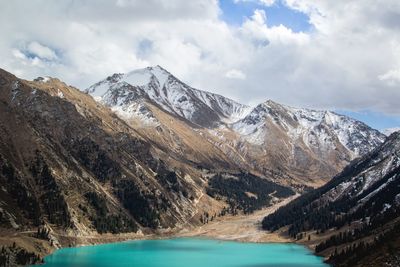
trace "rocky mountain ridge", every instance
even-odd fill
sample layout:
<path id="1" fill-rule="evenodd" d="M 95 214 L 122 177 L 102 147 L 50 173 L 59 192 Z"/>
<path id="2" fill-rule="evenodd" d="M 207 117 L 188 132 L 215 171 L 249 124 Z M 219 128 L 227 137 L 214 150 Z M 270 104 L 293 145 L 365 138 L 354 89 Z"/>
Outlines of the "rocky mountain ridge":
<path id="1" fill-rule="evenodd" d="M 199 144 L 191 144 L 191 151 L 182 151 L 178 142 L 188 132 L 184 130 L 173 135 L 166 134 L 168 123 L 186 128 L 186 123 L 160 110 L 157 105 L 148 105 L 165 126 L 160 133 L 153 126 L 156 135 L 175 145 L 176 149 L 167 150 L 162 139 L 155 138 L 119 117 L 107 107 L 97 102 L 90 96 L 54 78 L 39 78 L 34 81 L 22 80 L 5 71 L 0 71 L 0 242 L 8 256 L 0 255 L 0 261 L 11 259 L 29 264 L 40 259 L 36 253 L 42 256 L 59 247 L 92 242 L 99 242 L 105 238 L 133 238 L 175 229 L 194 227 L 205 223 L 205 215 L 222 216 L 271 205 L 280 198 L 295 194 L 292 189 L 267 181 L 265 177 L 245 172 L 210 142 L 206 142 L 199 133 L 193 131 L 185 139 L 193 143 L 197 137 Z M 215 185 L 207 183 L 223 171 L 227 178 Z M 255 199 L 254 194 L 260 187 L 268 193 Z M 249 184 L 239 181 L 243 178 L 255 181 Z M 245 185 L 249 195 L 237 189 Z M 235 185 L 235 193 L 230 193 L 230 183 Z"/>
<path id="2" fill-rule="evenodd" d="M 353 150 L 342 144 L 332 126 L 325 123 L 304 132 L 329 133 L 332 140 L 327 150 L 321 150 L 319 145 L 312 146 L 303 135 L 293 137 L 290 132 L 301 126 L 288 108 L 270 101 L 260 109 L 252 109 L 221 96 L 194 89 L 184 84 L 159 66 L 129 73 L 113 75 L 83 93 L 57 79 L 48 77 L 27 81 L 0 69 L 0 204 L 0 243 L 7 246 L 6 251 L 24 254 L 23 258 L 28 264 L 40 258 L 31 251 L 43 255 L 60 246 L 76 245 L 106 238 L 129 238 L 198 226 L 217 216 L 229 214 L 249 213 L 322 183 L 357 154 L 365 149 Z M 380 139 L 371 128 L 357 128 L 362 134 L 355 139 L 374 139 L 369 142 L 349 142 L 371 150 Z M 252 142 L 246 134 L 240 132 L 243 127 L 254 127 L 255 132 L 262 132 L 263 143 Z M 351 127 L 358 127 L 356 122 L 350 122 Z"/>
<path id="3" fill-rule="evenodd" d="M 153 127 L 165 131 L 156 135 L 174 134 L 174 141 L 167 142 L 163 136 L 162 144 L 167 144 L 169 151 L 176 143 L 189 144 L 180 146 L 189 150 L 199 150 L 190 148 L 191 141 L 184 140 L 181 128 L 185 127 L 185 135 L 191 135 L 196 140 L 210 142 L 229 158 L 230 162 L 244 169 L 250 168 L 260 174 L 270 176 L 274 171 L 287 178 L 279 180 L 291 180 L 295 183 L 314 185 L 319 184 L 338 172 L 355 157 L 365 154 L 385 140 L 384 135 L 364 124 L 351 118 L 328 111 L 320 111 L 288 107 L 274 102 L 270 100 L 253 108 L 238 103 L 225 97 L 190 87 L 161 67 L 157 66 L 138 70 L 125 74 L 114 74 L 84 90 L 98 101 L 111 108 L 116 114 L 129 123 L 136 120 L 135 127 L 141 127 L 143 135 L 149 135 Z M 182 122 L 179 130 L 173 125 L 167 125 L 160 116 L 174 120 L 178 119 Z M 157 140 L 157 136 L 152 133 L 152 140 Z M 203 135 L 199 138 L 193 136 L 199 134 Z M 214 155 L 215 152 L 203 151 Z"/>
<path id="4" fill-rule="evenodd" d="M 329 111 L 320 111 L 308 109 L 295 108 L 279 104 L 270 100 L 257 106 L 247 116 L 233 124 L 233 129 L 246 137 L 251 142 L 263 144 L 264 139 L 259 137 L 265 135 L 262 131 L 265 126 L 265 120 L 268 118 L 273 118 L 273 122 L 286 130 L 293 139 L 301 138 L 304 143 L 308 146 L 318 146 L 325 147 L 337 141 L 348 150 L 354 153 L 355 156 L 363 155 L 371 150 L 371 147 L 375 147 L 382 143 L 385 139 L 379 131 L 372 129 L 363 123 L 352 118 Z"/>
<path id="5" fill-rule="evenodd" d="M 324 186 L 302 196 L 263 220 L 263 227 L 268 230 L 276 230 L 283 227 L 288 227 L 288 234 L 295 238 L 302 239 L 309 235 L 313 235 L 313 239 L 319 240 L 315 248 L 317 252 L 330 257 L 329 261 L 337 266 L 375 266 L 379 266 L 385 258 L 389 261 L 396 260 L 398 253 L 391 253 L 390 257 L 383 256 L 387 253 L 386 246 L 400 247 L 400 223 L 399 219 L 400 211 L 400 132 L 395 132 L 381 145 L 369 153 L 355 160 L 340 173 Z M 373 253 L 374 265 L 367 260 Z"/>
<path id="6" fill-rule="evenodd" d="M 132 104 L 138 99 L 149 99 L 165 110 L 198 125 L 208 127 L 215 126 L 217 122 L 224 121 L 228 122 L 236 120 L 245 114 L 249 108 L 246 106 L 219 95 L 195 89 L 182 82 L 166 70 L 159 66 L 155 66 L 133 71 L 126 74 L 114 74 L 84 90 L 95 98 L 100 100 L 107 105 L 114 108 L 118 112 L 129 112 Z"/>

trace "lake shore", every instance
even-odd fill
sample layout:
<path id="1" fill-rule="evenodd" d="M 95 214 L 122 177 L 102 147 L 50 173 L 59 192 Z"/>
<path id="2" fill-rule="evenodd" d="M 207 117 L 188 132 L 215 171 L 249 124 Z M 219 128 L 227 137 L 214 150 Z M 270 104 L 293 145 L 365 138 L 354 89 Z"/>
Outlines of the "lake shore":
<path id="1" fill-rule="evenodd" d="M 179 238 L 157 239 L 114 243 L 95 246 L 77 247 L 59 250 L 47 257 L 44 266 L 49 267 L 82 266 L 100 266 L 107 267 L 111 266 L 182 267 L 189 266 L 193 267 L 212 266 L 224 267 L 241 266 L 303 266 L 328 267 L 321 258 L 310 253 L 308 249 L 303 246 L 292 243 L 254 243 L 231 241 L 224 241 L 208 238 L 188 237 L 190 238 Z"/>
<path id="2" fill-rule="evenodd" d="M 295 195 L 271 206 L 247 215 L 237 215 L 235 216 L 229 215 L 218 217 L 206 224 L 199 226 L 183 226 L 168 230 L 159 230 L 155 233 L 143 233 L 111 234 L 106 234 L 89 236 L 75 237 L 63 236 L 61 239 L 67 238 L 75 241 L 78 245 L 87 245 L 117 242 L 132 240 L 155 239 L 183 237 L 202 237 L 221 240 L 260 243 L 283 243 L 294 242 L 294 240 L 283 235 L 279 232 L 272 233 L 261 229 L 261 222 L 264 217 L 274 212 L 279 208 L 285 205 L 299 196 Z"/>
<path id="3" fill-rule="evenodd" d="M 247 215 L 227 216 L 217 218 L 211 222 L 199 227 L 195 227 L 192 229 L 183 229 L 177 232 L 176 236 L 181 237 L 204 237 L 225 240 L 246 242 L 267 243 L 282 243 L 293 242 L 293 240 L 287 237 L 285 237 L 278 232 L 273 233 L 262 230 L 261 225 L 262 219 L 266 216 L 274 212 L 279 208 L 285 205 L 298 196 L 295 195 L 271 206 Z"/>
<path id="4" fill-rule="evenodd" d="M 286 243 L 295 242 L 294 240 L 284 236 L 279 232 L 270 233 L 261 229 L 261 222 L 264 217 L 272 213 L 298 196 L 296 195 L 270 206 L 247 215 L 239 215 L 235 216 L 229 215 L 218 217 L 206 224 L 199 226 L 195 226 L 187 225 L 172 229 L 160 230 L 156 232 L 145 232 L 118 234 L 99 234 L 80 236 L 63 235 L 58 233 L 54 233 L 55 238 L 58 240 L 62 247 L 75 247 L 135 240 L 160 239 L 183 237 L 202 237 L 212 239 L 243 242 L 266 243 Z M 35 231 L 26 231 L 22 232 L 6 234 L 0 237 L 0 245 L 11 245 L 15 242 L 17 245 L 34 252 L 44 257 L 54 252 L 57 248 L 49 245 L 47 241 L 37 239 L 33 237 Z"/>

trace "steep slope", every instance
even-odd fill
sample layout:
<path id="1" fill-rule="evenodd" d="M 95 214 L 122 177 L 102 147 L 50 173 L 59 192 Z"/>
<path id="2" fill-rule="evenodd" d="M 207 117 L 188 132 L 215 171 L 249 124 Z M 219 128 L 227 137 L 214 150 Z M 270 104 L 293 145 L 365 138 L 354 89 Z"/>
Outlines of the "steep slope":
<path id="1" fill-rule="evenodd" d="M 25 188 L 27 196 L 32 195 L 32 191 L 58 188 L 56 197 L 62 204 L 56 206 L 56 211 L 49 210 L 47 216 L 44 212 L 48 208 L 41 208 L 41 196 L 35 196 L 39 206 L 35 208 L 37 213 L 32 215 L 37 222 L 45 218 L 51 223 L 61 223 L 79 232 L 91 231 L 86 223 L 82 225 L 73 219 L 73 214 L 85 216 L 85 211 L 81 211 L 79 207 L 80 201 L 87 199 L 85 203 L 98 202 L 97 199 L 106 198 L 100 201 L 106 210 L 115 207 L 117 215 L 125 216 L 144 227 L 168 226 L 184 220 L 189 214 L 177 214 L 181 211 L 188 212 L 193 209 L 188 198 L 196 198 L 197 193 L 193 191 L 197 184 L 188 184 L 178 173 L 184 170 L 171 171 L 159 157 L 162 152 L 157 151 L 121 120 L 102 106 L 98 106 L 90 97 L 56 80 L 51 80 L 44 83 L 23 81 L 2 72 L 1 153 L 4 184 L 14 190 L 13 182 L 19 183 Z M 171 176 L 176 180 L 176 191 L 168 191 L 162 183 Z M 130 206 L 128 196 L 135 198 L 143 206 Z M 63 216 L 52 221 L 51 216 L 58 213 Z M 198 187 L 204 182 L 198 179 Z M 174 201 L 177 197 L 186 201 Z M 75 203 L 68 202 L 71 197 Z M 120 210 L 124 205 L 127 210 Z M 183 202 L 185 207 L 179 207 Z M 10 197 L 16 195 L 11 192 Z M 49 181 L 40 181 L 45 178 Z M 158 199 L 164 202 L 159 204 Z M 164 214 L 159 210 L 164 209 Z M 101 205 L 97 203 L 93 206 Z"/>
<path id="2" fill-rule="evenodd" d="M 295 176 L 300 177 L 306 181 L 319 177 L 325 180 L 334 175 L 349 162 L 356 157 L 365 154 L 383 142 L 385 136 L 376 130 L 372 129 L 363 123 L 347 117 L 328 111 L 320 111 L 305 109 L 293 108 L 276 103 L 272 101 L 268 101 L 257 106 L 245 117 L 232 125 L 232 129 L 240 135 L 240 145 L 247 144 L 252 149 L 246 149 L 247 156 L 255 161 L 255 166 L 261 166 L 265 168 L 282 170 Z"/>
<path id="3" fill-rule="evenodd" d="M 189 87 L 161 68 L 155 67 L 124 74 L 115 74 L 88 89 L 86 94 L 54 78 L 39 78 L 34 81 L 22 80 L 0 69 L 0 222 L 0 244 L 6 244 L 13 257 L 19 254 L 26 263 L 39 258 L 28 251 L 46 253 L 55 247 L 81 243 L 90 238 L 104 238 L 98 234 L 132 233 L 129 237 L 170 229 L 194 226 L 204 223 L 205 214 L 223 215 L 227 213 L 251 212 L 294 194 L 293 190 L 302 191 L 306 186 L 321 183 L 323 177 L 335 172 L 355 155 L 368 151 L 380 142 L 380 135 L 364 125 L 349 119 L 336 117 L 329 113 L 330 120 L 340 122 L 328 123 L 326 118 L 317 123 L 317 116 L 302 115 L 302 110 L 290 113 L 288 108 L 270 101 L 253 109 L 223 97 Z M 264 141 L 257 143 L 251 135 L 259 131 Z M 316 124 L 297 122 L 301 120 L 311 120 Z M 319 143 L 309 141 L 314 134 Z M 320 138 L 324 134 L 329 138 Z M 12 243 L 17 242 L 17 249 Z"/>
<path id="4" fill-rule="evenodd" d="M 32 251 L 44 255 L 56 247 L 80 244 L 93 240 L 101 241 L 111 237 L 105 233 L 111 234 L 126 233 L 125 239 L 171 229 L 195 226 L 203 223 L 202 218 L 206 212 L 218 214 L 223 210 L 230 212 L 252 208 L 253 199 L 242 194 L 212 196 L 206 192 L 214 187 L 207 182 L 224 170 L 236 181 L 249 178 L 249 174 L 242 174 L 239 169 L 221 150 L 215 149 L 211 142 L 191 145 L 192 151 L 180 151 L 178 142 L 175 149 L 166 149 L 161 139 L 152 140 L 148 131 L 144 136 L 141 128 L 120 118 L 107 107 L 97 102 L 90 96 L 56 79 L 48 78 L 39 78 L 34 81 L 22 80 L 0 69 L 0 244 L 8 247 L 0 253 L 0 263 L 10 257 L 21 263 L 31 263 L 39 259 Z M 245 188 L 252 194 L 260 183 L 267 192 L 276 192 L 275 196 L 263 196 L 255 208 L 269 205 L 279 197 L 286 197 L 293 194 L 293 190 L 265 181 L 265 177 L 250 176 L 255 182 Z M 149 105 L 152 113 L 162 112 L 156 119 L 164 124 L 182 125 L 184 129 L 188 124 L 163 111 L 155 104 Z M 181 140 L 200 138 L 201 134 L 190 130 L 191 135 L 184 137 L 186 131 L 182 129 Z M 199 153 L 201 146 L 214 154 Z M 183 153 L 192 154 L 183 161 Z M 177 140 L 171 138 L 167 141 L 173 143 Z M 174 136 L 162 134 L 167 139 Z M 153 127 L 155 136 L 159 131 Z M 115 238 L 125 238 L 118 234 Z M 4 257 L 3 252 L 9 253 Z"/>
<path id="5" fill-rule="evenodd" d="M 2 71 L 0 82 L 1 113 L 0 120 L 0 178 L 2 189 L 0 194 L 1 204 L 1 228 L 7 232 L 12 229 L 17 232 L 25 230 L 50 229 L 54 236 L 45 236 L 55 246 L 69 244 L 62 236 L 84 236 L 107 232 L 114 233 L 144 231 L 148 228 L 169 227 L 185 223 L 198 212 L 196 205 L 202 193 L 204 181 L 199 173 L 193 173 L 184 167 L 174 169 L 159 158 L 162 153 L 154 149 L 120 119 L 103 107 L 94 102 L 92 98 L 56 80 L 51 80 L 44 82 L 26 82 Z"/>
<path id="6" fill-rule="evenodd" d="M 237 168 L 245 169 L 266 177 L 275 182 L 296 187 L 300 191 L 309 186 L 321 185 L 338 172 L 355 157 L 366 153 L 382 143 L 386 136 L 358 121 L 330 112 L 291 108 L 269 101 L 252 108 L 242 105 L 224 97 L 192 88 L 180 81 L 166 70 L 156 66 L 130 72 L 126 74 L 115 74 L 84 90 L 99 102 L 109 107 L 121 118 L 137 130 L 151 142 L 155 142 L 161 148 L 172 152 L 181 160 L 190 160 L 199 166 L 231 168 L 237 172 Z"/>
<path id="7" fill-rule="evenodd" d="M 199 90 L 192 88 L 179 80 L 167 71 L 159 66 L 155 66 L 133 71 L 126 74 L 115 74 L 101 81 L 86 89 L 86 92 L 98 99 L 121 114 L 131 113 L 138 109 L 136 103 L 138 99 L 147 99 L 158 105 L 165 110 L 173 114 L 183 118 L 195 124 L 206 127 L 211 127 L 216 125 L 221 121 L 233 121 L 238 119 L 246 113 L 248 107 L 222 96 Z"/>
<path id="8" fill-rule="evenodd" d="M 384 144 L 362 157 L 355 160 L 337 176 L 324 186 L 302 196 L 263 220 L 263 229 L 274 230 L 288 226 L 288 234 L 303 240 L 303 236 L 313 235 L 312 239 L 318 240 L 316 251 L 330 257 L 329 261 L 338 266 L 354 266 L 365 262 L 365 256 L 375 250 L 375 259 L 388 260 L 396 260 L 400 246 L 400 132 L 396 132 L 387 138 Z M 390 246 L 391 252 L 398 250 L 387 257 L 376 253 L 389 253 L 385 246 Z"/>
<path id="9" fill-rule="evenodd" d="M 299 139 L 306 145 L 315 149 L 319 148 L 327 150 L 336 145 L 340 145 L 352 152 L 356 156 L 362 155 L 366 153 L 383 142 L 385 138 L 379 131 L 372 129 L 363 123 L 354 119 L 328 111 L 321 111 L 288 107 L 269 100 L 253 109 L 253 111 L 244 118 L 233 125 L 233 129 L 243 135 L 249 142 L 256 143 L 265 143 L 265 137 L 268 129 L 267 120 L 269 120 L 289 134 L 294 140 Z"/>
<path id="10" fill-rule="evenodd" d="M 218 144 L 219 137 L 209 133 L 209 128 L 225 122 L 235 121 L 247 113 L 248 107 L 221 96 L 192 88 L 182 82 L 161 67 L 157 66 L 138 70 L 125 74 L 115 74 L 97 83 L 84 91 L 108 107 L 129 125 L 134 128 L 149 142 L 154 144 L 180 161 L 190 162 L 201 168 L 231 170 L 236 172 L 242 169 L 250 170 L 249 165 L 232 146 L 224 144 Z"/>

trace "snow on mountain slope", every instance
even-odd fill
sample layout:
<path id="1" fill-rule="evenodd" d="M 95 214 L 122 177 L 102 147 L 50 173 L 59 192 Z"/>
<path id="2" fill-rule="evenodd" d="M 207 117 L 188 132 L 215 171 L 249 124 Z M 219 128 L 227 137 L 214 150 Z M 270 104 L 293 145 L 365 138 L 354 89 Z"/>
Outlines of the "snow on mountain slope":
<path id="1" fill-rule="evenodd" d="M 145 99 L 154 102 L 167 111 L 198 125 L 207 127 L 214 126 L 222 121 L 227 122 L 232 122 L 243 117 L 250 108 L 219 95 L 195 89 L 187 85 L 179 80 L 167 71 L 159 66 L 155 66 L 133 71 L 126 74 L 115 74 L 101 81 L 86 89 L 86 92 L 91 95 L 97 100 L 102 102 L 116 110 L 123 110 L 126 114 L 131 104 L 139 99 Z M 132 116 L 136 115 L 132 112 Z"/>
<path id="2" fill-rule="evenodd" d="M 398 185 L 400 180 L 400 133 L 395 133 L 390 136 L 384 144 L 357 162 L 351 165 L 352 169 L 358 170 L 351 178 L 350 176 L 324 195 L 329 198 L 333 198 L 337 200 L 344 197 L 349 198 L 357 198 L 358 206 L 365 204 L 369 200 L 376 195 L 386 187 L 391 186 Z M 395 199 L 393 195 L 393 201 Z"/>
<path id="3" fill-rule="evenodd" d="M 269 100 L 257 106 L 245 117 L 232 125 L 232 129 L 242 135 L 248 142 L 260 145 L 264 144 L 266 139 L 265 137 L 270 129 L 271 124 L 285 131 L 293 142 L 301 141 L 309 147 L 313 148 L 317 147 L 323 149 L 335 149 L 338 142 L 346 148 L 354 153 L 354 156 L 362 155 L 374 148 L 384 141 L 385 136 L 378 131 L 371 128 L 361 122 L 345 116 L 328 111 L 319 111 L 307 109 L 294 108 L 282 105 Z"/>
<path id="4" fill-rule="evenodd" d="M 271 101 L 266 102 L 251 108 L 219 95 L 195 89 L 182 82 L 160 66 L 156 66 L 133 71 L 125 74 L 114 74 L 88 88 L 86 92 L 115 112 L 118 116 L 137 128 L 141 128 L 142 134 L 152 140 L 157 139 L 157 143 L 167 151 L 174 151 L 182 157 L 186 157 L 191 153 L 193 159 L 200 158 L 199 154 L 216 155 L 242 168 L 246 167 L 269 176 L 274 173 L 276 180 L 285 180 L 289 176 L 297 182 L 315 186 L 315 182 L 327 180 L 339 171 L 357 156 L 364 154 L 383 142 L 386 136 L 356 120 L 327 111 L 318 111 L 288 107 Z M 204 148 L 199 149 L 196 144 L 203 144 Z"/>
<path id="5" fill-rule="evenodd" d="M 309 244 L 315 247 L 315 251 L 326 257 L 330 256 L 328 262 L 336 266 L 398 266 L 398 264 L 384 264 L 388 256 L 399 250 L 400 231 L 398 231 L 400 224 L 400 133 L 396 132 L 389 136 L 384 143 L 365 155 L 356 159 L 346 167 L 343 171 L 322 187 L 305 194 L 263 219 L 262 225 L 265 230 L 277 230 L 285 226 L 289 235 L 298 239 L 301 243 L 308 238 Z M 380 257 L 380 263 L 368 265 L 364 259 L 366 254 L 375 254 L 373 258 Z M 397 246 L 389 249 L 387 253 L 381 253 L 382 248 L 388 246 L 389 241 Z M 362 259 L 362 264 L 355 264 Z M 385 234 L 386 238 L 382 239 Z"/>
<path id="6" fill-rule="evenodd" d="M 313 223 L 318 222 L 317 217 L 326 215 L 325 210 L 331 212 L 329 221 L 325 218 L 325 226 L 339 224 L 343 218 L 338 215 L 345 214 L 348 216 L 347 222 L 365 218 L 379 216 L 392 207 L 400 207 L 400 167 L 400 133 L 394 133 L 381 145 L 369 153 L 355 160 L 350 164 L 339 174 L 324 186 L 319 188 L 314 191 L 304 195 L 279 211 L 266 218 L 263 223 L 265 228 L 268 229 L 285 226 L 300 220 L 307 222 L 310 218 L 313 218 Z M 319 227 L 322 225 L 309 225 L 307 227 Z M 303 212 L 307 211 L 307 218 L 305 218 Z M 286 218 L 281 221 L 282 217 Z"/>
<path id="7" fill-rule="evenodd" d="M 358 121 L 329 111 L 319 111 L 289 107 L 270 101 L 261 104 L 252 109 L 251 108 L 219 95 L 195 89 L 182 82 L 160 66 L 156 66 L 137 70 L 124 74 L 114 74 L 88 88 L 86 92 L 105 104 L 126 120 L 131 116 L 139 118 L 146 124 L 150 122 L 155 123 L 156 119 L 146 107 L 146 100 L 156 104 L 164 110 L 200 126 L 211 128 L 224 124 L 238 133 L 251 144 L 262 145 L 266 142 L 266 137 L 272 126 L 280 128 L 283 133 L 287 134 L 292 143 L 300 141 L 312 149 L 317 147 L 323 151 L 335 150 L 338 143 L 353 153 L 353 157 L 364 154 L 384 141 L 385 136 L 377 131 Z"/>
<path id="8" fill-rule="evenodd" d="M 111 107 L 112 111 L 119 115 L 119 117 L 127 121 L 128 121 L 133 118 L 133 117 L 138 119 L 146 126 L 159 126 L 160 124 L 158 120 L 144 102 L 134 102 L 128 105 L 116 105 Z"/>
<path id="9" fill-rule="evenodd" d="M 391 135 L 392 133 L 400 131 L 400 127 L 392 127 L 394 128 L 389 128 L 382 130 L 382 134 L 383 133 L 387 136 Z"/>

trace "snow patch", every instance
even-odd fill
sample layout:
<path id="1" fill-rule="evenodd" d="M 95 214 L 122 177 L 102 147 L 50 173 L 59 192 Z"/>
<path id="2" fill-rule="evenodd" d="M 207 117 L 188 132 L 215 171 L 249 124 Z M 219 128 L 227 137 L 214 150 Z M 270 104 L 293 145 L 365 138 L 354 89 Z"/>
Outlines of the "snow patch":
<path id="1" fill-rule="evenodd" d="M 400 131 L 400 127 L 392 127 L 394 128 L 389 128 L 382 130 L 382 133 L 386 135 L 387 136 L 388 136 L 395 132 Z"/>
<path id="2" fill-rule="evenodd" d="M 145 126 L 159 126 L 160 124 L 156 118 L 155 118 L 151 112 L 144 104 L 140 103 L 135 103 L 128 106 L 122 106 L 124 105 L 110 107 L 112 108 L 110 109 L 117 114 L 120 118 L 124 120 L 128 120 L 136 118 L 140 120 L 144 125 Z"/>
<path id="3" fill-rule="evenodd" d="M 302 140 L 307 147 L 323 150 L 334 150 L 338 141 L 352 153 L 356 156 L 364 154 L 384 141 L 384 137 L 380 133 L 353 119 L 330 111 L 321 111 L 291 107 L 279 104 L 269 100 L 261 104 L 256 107 L 242 119 L 237 122 L 233 125 L 232 129 L 242 135 L 248 140 L 254 140 L 257 145 L 263 142 L 257 138 L 263 138 L 254 128 L 263 129 L 265 121 L 269 120 L 275 124 L 290 136 L 292 140 Z"/>
<path id="4" fill-rule="evenodd" d="M 64 95 L 62 91 L 58 89 L 57 92 L 57 96 L 60 98 L 64 98 Z"/>
<path id="5" fill-rule="evenodd" d="M 12 91 L 11 101 L 14 101 L 19 91 L 18 92 L 19 86 L 19 81 L 14 81 L 11 86 L 11 90 L 12 88 L 11 93 Z"/>
<path id="6" fill-rule="evenodd" d="M 102 82 L 96 86 L 90 91 L 90 95 L 97 101 L 109 90 L 109 84 L 105 82 Z"/>
<path id="7" fill-rule="evenodd" d="M 383 206 L 382 213 L 383 213 L 389 209 L 390 209 L 392 205 L 387 203 L 386 202 Z"/>
<path id="8" fill-rule="evenodd" d="M 375 195 L 380 191 L 386 187 L 387 185 L 393 181 L 393 178 L 389 178 L 391 179 L 388 179 L 388 181 L 380 186 L 375 190 L 363 198 L 358 202 L 362 203 L 368 201 L 369 199 Z M 364 189 L 360 191 L 358 195 L 363 192 L 366 188 L 364 186 Z"/>
<path id="9" fill-rule="evenodd" d="M 143 86 L 147 85 L 150 81 L 152 74 L 147 71 L 144 69 L 145 70 L 140 70 L 134 71 L 124 75 L 121 81 L 124 81 L 129 84 L 133 86 Z"/>
<path id="10" fill-rule="evenodd" d="M 215 113 L 223 123 L 233 123 L 247 115 L 250 111 L 249 107 L 243 105 L 219 95 L 195 89 L 188 86 L 170 74 L 170 73 L 159 66 L 155 66 L 133 71 L 126 74 L 115 74 L 102 81 L 99 82 L 85 90 L 88 93 L 98 101 L 103 103 L 113 108 L 125 117 L 130 114 L 125 112 L 130 109 L 130 105 L 147 97 L 167 111 L 191 121 L 200 114 Z"/>
<path id="11" fill-rule="evenodd" d="M 154 76 L 156 77 L 159 83 L 160 88 L 162 88 L 166 82 L 170 74 L 163 69 L 159 66 L 155 66 L 157 67 L 149 68 Z"/>

